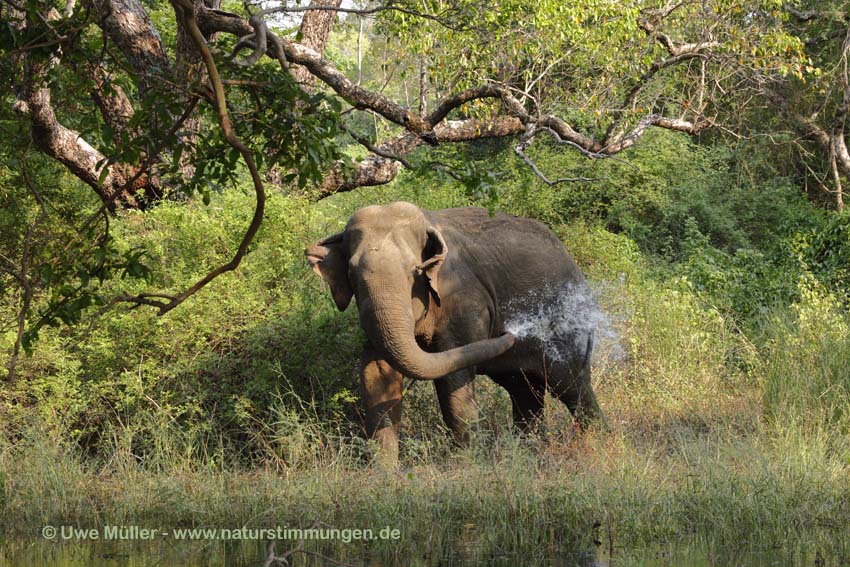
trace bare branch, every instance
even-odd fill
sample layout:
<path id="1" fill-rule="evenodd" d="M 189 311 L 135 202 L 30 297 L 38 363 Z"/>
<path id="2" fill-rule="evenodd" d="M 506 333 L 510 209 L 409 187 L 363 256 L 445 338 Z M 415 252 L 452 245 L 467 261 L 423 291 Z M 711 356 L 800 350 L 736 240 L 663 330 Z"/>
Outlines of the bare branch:
<path id="1" fill-rule="evenodd" d="M 535 174 L 539 178 L 545 183 L 550 186 L 554 186 L 562 183 L 571 182 L 592 182 L 601 180 L 601 178 L 577 177 L 564 177 L 551 180 L 543 174 L 534 162 L 525 152 L 530 144 L 531 140 L 516 143 L 514 150 L 515 154 L 521 158 L 530 168 Z"/>
<path id="2" fill-rule="evenodd" d="M 416 11 L 391 3 L 368 8 L 345 8 L 338 5 L 342 2 L 337 2 L 336 5 L 314 2 L 307 6 L 289 6 L 283 5 L 271 8 L 265 8 L 258 13 L 264 16 L 279 13 L 293 13 L 327 11 L 331 12 L 351 14 L 362 16 L 368 16 L 387 11 L 393 11 L 438 23 L 444 27 L 456 31 L 468 29 L 465 25 L 454 25 L 447 18 L 450 8 L 436 14 Z"/>
<path id="3" fill-rule="evenodd" d="M 609 154 L 613 154 L 621 152 L 634 145 L 637 141 L 650 127 L 654 126 L 670 130 L 682 132 L 693 135 L 698 133 L 703 129 L 712 125 L 712 121 L 706 120 L 696 123 L 680 119 L 673 119 L 658 115 L 649 115 L 639 120 L 631 131 L 617 138 L 602 148 L 602 152 Z"/>
<path id="4" fill-rule="evenodd" d="M 513 99 L 513 101 L 505 103 L 515 112 L 518 108 L 524 116 L 527 116 L 523 107 L 512 96 L 505 88 L 493 84 L 468 89 L 444 98 L 440 101 L 432 112 L 427 116 L 426 120 L 430 125 L 434 126 L 448 116 L 451 111 L 465 104 L 474 100 L 487 98 L 502 99 Z"/>
<path id="5" fill-rule="evenodd" d="M 640 92 L 657 73 L 664 69 L 675 66 L 685 61 L 699 57 L 704 57 L 704 54 L 697 51 L 691 51 L 678 54 L 655 62 L 650 67 L 636 82 L 633 86 L 626 94 L 621 105 L 620 109 L 613 111 L 614 119 L 609 126 L 604 137 L 606 146 L 611 144 L 616 131 L 621 125 L 626 112 L 632 108 Z"/>
<path id="6" fill-rule="evenodd" d="M 402 156 L 380 147 L 375 146 L 365 138 L 357 134 L 348 127 L 342 128 L 356 141 L 367 149 L 372 153 L 380 157 L 390 160 L 400 162 L 406 169 L 413 169 L 413 165 Z"/>

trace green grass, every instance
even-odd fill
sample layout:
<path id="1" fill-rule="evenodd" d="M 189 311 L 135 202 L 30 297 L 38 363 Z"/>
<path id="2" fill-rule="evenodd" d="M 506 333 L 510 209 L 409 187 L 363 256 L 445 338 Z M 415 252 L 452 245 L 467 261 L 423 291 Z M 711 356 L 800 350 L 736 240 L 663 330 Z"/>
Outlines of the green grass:
<path id="1" fill-rule="evenodd" d="M 590 545 L 595 522 L 603 525 L 602 535 L 625 547 L 645 547 L 696 536 L 723 545 L 785 545 L 819 532 L 846 533 L 850 496 L 847 482 L 849 447 L 839 446 L 826 434 L 765 430 L 747 434 L 715 426 L 701 433 L 680 424 L 644 438 L 619 427 L 607 434 L 592 433 L 583 439 L 562 438 L 533 442 L 504 437 L 443 457 L 410 456 L 401 471 L 386 471 L 359 464 L 343 446 L 331 446 L 317 454 L 314 462 L 296 468 L 235 470 L 195 467 L 152 472 L 131 462 L 114 462 L 94 468 L 47 438 L 2 454 L 5 479 L 3 526 L 7 535 L 31 537 L 42 524 L 98 526 L 109 524 L 223 527 L 308 526 L 317 521 L 337 527 L 399 527 L 404 535 L 401 545 L 414 551 L 426 539 L 437 549 L 456 547 L 458 539 L 472 540 L 484 549 L 521 550 L 543 546 Z"/>
<path id="2" fill-rule="evenodd" d="M 25 537 L 44 524 L 102 525 L 107 524 L 225 527 L 282 525 L 307 526 L 317 521 L 334 526 L 399 527 L 411 552 L 425 539 L 436 549 L 471 541 L 483 549 L 518 550 L 570 544 L 588 545 L 595 536 L 632 549 L 699 536 L 720 545 L 784 545 L 823 532 L 846 533 L 850 511 L 850 439 L 847 434 L 847 368 L 838 361 L 848 348 L 848 319 L 824 298 L 795 306 L 782 322 L 774 320 L 772 338 L 759 350 L 731 331 L 725 318 L 677 288 L 640 283 L 608 288 L 600 300 L 625 306 L 628 316 L 617 323 L 626 359 L 606 360 L 604 343 L 596 366 L 596 387 L 611 429 L 575 437 L 565 408 L 549 400 L 546 436 L 522 439 L 510 433 L 509 405 L 503 392 L 484 378 L 480 380 L 481 425 L 471 448 L 453 451 L 442 432 L 432 387 L 424 383 L 410 387 L 405 412 L 406 438 L 400 471 L 384 471 L 370 463 L 374 447 L 360 439 L 346 420 L 334 421 L 290 391 L 275 397 L 267 418 L 250 425 L 253 465 L 240 464 L 213 438 L 178 428 L 165 408 L 134 416 L 139 423 L 114 424 L 108 446 L 97 458 L 87 458 L 63 430 L 32 426 L 9 434 L 0 449 L 0 468 L 4 481 L 0 526 L 8 535 Z M 145 437 L 143 457 L 135 436 Z"/>
<path id="3" fill-rule="evenodd" d="M 406 199 L 431 208 L 460 205 L 474 201 L 452 186 L 423 191 L 410 182 L 331 199 L 318 206 L 276 193 L 269 201 L 267 221 L 240 270 L 222 277 L 164 319 L 147 310 L 118 308 L 71 328 L 44 330 L 32 357 L 22 360 L 18 385 L 0 391 L 0 529 L 8 538 L 34 538 L 43 525 L 151 524 L 163 527 L 307 526 L 317 521 L 337 527 L 399 527 L 404 534 L 400 544 L 377 544 L 380 554 L 393 555 L 473 545 L 482 550 L 538 550 L 591 545 L 594 538 L 623 550 L 698 538 L 722 546 L 787 546 L 816 537 L 835 538 L 850 531 L 850 317 L 840 299 L 809 272 L 801 272 L 791 303 L 756 304 L 745 320 L 717 290 L 733 289 L 739 299 L 761 284 L 738 273 L 730 286 L 709 286 L 704 279 L 726 273 L 718 257 L 707 254 L 693 273 L 641 250 L 633 239 L 588 219 L 565 221 L 563 212 L 536 210 L 549 202 L 502 202 L 507 209 L 547 219 L 600 291 L 600 302 L 612 316 L 619 339 L 600 342 L 594 368 L 595 387 L 610 428 L 576 438 L 567 411 L 558 403 L 547 404 L 546 434 L 529 440 L 513 435 L 507 395 L 484 377 L 478 382 L 482 418 L 471 448 L 453 449 L 444 433 L 432 385 L 414 383 L 406 393 L 401 468 L 388 472 L 373 464 L 374 446 L 360 437 L 355 367 L 362 338 L 353 311 L 339 314 L 301 256 L 305 244 L 336 230 L 359 204 Z M 121 246 L 145 245 L 154 280 L 146 284 L 126 281 L 106 282 L 104 290 L 180 289 L 227 255 L 250 213 L 251 197 L 228 191 L 210 206 L 170 204 L 120 218 L 113 228 Z"/>

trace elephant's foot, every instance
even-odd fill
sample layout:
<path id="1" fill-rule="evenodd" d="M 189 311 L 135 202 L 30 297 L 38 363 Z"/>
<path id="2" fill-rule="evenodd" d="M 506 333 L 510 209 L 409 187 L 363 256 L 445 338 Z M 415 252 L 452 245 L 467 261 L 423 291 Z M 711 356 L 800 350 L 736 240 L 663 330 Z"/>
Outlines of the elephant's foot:
<path id="1" fill-rule="evenodd" d="M 592 427 L 600 426 L 607 429 L 607 424 L 603 413 L 598 403 L 592 388 L 588 385 L 583 385 L 565 397 L 565 404 L 573 415 L 578 432 L 582 433 Z"/>
<path id="2" fill-rule="evenodd" d="M 378 452 L 375 458 L 374 462 L 384 468 L 394 468 L 398 466 L 399 446 L 399 440 L 396 431 L 390 427 L 385 427 L 375 432 L 372 438 L 378 443 Z"/>
<path id="3" fill-rule="evenodd" d="M 376 462 L 383 466 L 392 467 L 397 466 L 399 451 L 399 438 L 401 414 L 401 398 L 377 404 L 367 408 L 366 431 L 367 436 L 378 444 L 378 453 L 376 457 Z"/>
<path id="4" fill-rule="evenodd" d="M 585 432 L 588 428 L 597 426 L 607 430 L 608 425 L 604 415 L 594 396 L 593 400 L 584 401 L 578 404 L 573 413 L 577 428 L 579 432 Z"/>

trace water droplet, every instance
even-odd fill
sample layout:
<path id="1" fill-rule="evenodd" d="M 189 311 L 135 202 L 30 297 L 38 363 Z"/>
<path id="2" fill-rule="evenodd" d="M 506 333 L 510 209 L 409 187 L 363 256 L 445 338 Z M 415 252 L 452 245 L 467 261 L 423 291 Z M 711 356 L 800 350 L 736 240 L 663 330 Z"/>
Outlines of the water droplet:
<path id="1" fill-rule="evenodd" d="M 573 357 L 586 355 L 588 336 L 592 334 L 594 343 L 598 346 L 603 342 L 609 359 L 620 360 L 626 356 L 620 344 L 620 337 L 614 327 L 614 320 L 598 305 L 597 294 L 588 284 L 567 284 L 538 290 L 514 299 L 507 307 L 508 317 L 504 328 L 521 340 L 533 339 L 540 341 L 546 356 L 551 360 L 567 360 Z"/>

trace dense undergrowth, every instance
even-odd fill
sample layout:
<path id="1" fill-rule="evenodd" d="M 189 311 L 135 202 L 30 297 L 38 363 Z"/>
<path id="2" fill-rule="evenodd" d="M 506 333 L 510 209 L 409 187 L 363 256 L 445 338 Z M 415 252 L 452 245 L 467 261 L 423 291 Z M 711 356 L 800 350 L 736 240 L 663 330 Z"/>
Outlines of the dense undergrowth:
<path id="1" fill-rule="evenodd" d="M 270 523 L 401 526 L 408 547 L 427 536 L 432 547 L 466 540 L 503 549 L 591 541 L 600 529 L 621 546 L 647 545 L 693 534 L 723 542 L 782 543 L 817 532 L 847 531 L 850 519 L 850 216 L 824 212 L 807 201 L 792 177 L 724 146 L 698 145 L 673 134 L 653 134 L 622 161 L 598 161 L 539 150 L 538 165 L 600 180 L 549 187 L 539 182 L 500 146 L 468 149 L 464 161 L 501 164 L 491 182 L 465 188 L 445 179 L 404 176 L 392 185 L 337 196 L 314 205 L 302 196 L 273 193 L 264 225 L 239 271 L 223 276 L 178 309 L 161 318 L 146 308 L 89 309 L 77 325 L 43 329 L 31 355 L 19 361 L 17 383 L 0 389 L 0 530 L 28 535 L 46 522 L 86 524 L 156 521 L 170 525 L 238 526 Z M 411 384 L 407 392 L 401 472 L 379 472 L 369 465 L 374 447 L 359 436 L 356 367 L 362 336 L 352 312 L 340 314 L 303 259 L 303 246 L 340 228 L 356 207 L 404 199 L 430 209 L 475 204 L 543 220 L 558 233 L 593 283 L 615 331 L 596 350 L 593 380 L 610 427 L 576 439 L 563 406 L 547 404 L 547 435 L 527 440 L 512 435 L 507 397 L 485 378 L 479 379 L 482 421 L 471 448 L 454 451 L 445 438 L 431 385 Z M 252 196 L 228 189 L 210 203 L 164 203 L 146 212 L 120 213 L 112 228 L 118 250 L 144 249 L 149 281 L 114 278 L 98 292 L 181 289 L 233 251 L 252 208 Z M 0 335 L 4 352 L 11 348 L 12 332 Z"/>

